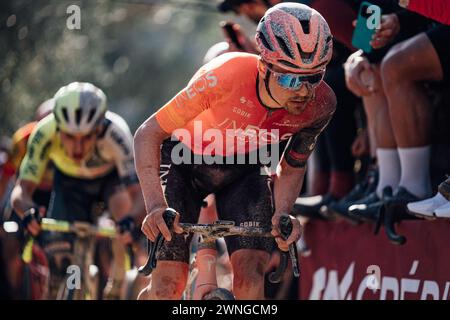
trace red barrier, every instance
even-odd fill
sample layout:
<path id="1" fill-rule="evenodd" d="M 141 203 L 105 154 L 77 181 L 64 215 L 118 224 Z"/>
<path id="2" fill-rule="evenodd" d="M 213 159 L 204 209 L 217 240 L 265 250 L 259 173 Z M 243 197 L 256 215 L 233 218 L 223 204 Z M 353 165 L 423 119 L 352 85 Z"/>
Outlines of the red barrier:
<path id="1" fill-rule="evenodd" d="M 343 221 L 337 222 L 314 221 L 308 223 L 305 227 L 305 241 L 312 251 L 310 256 L 301 258 L 300 299 L 377 299 L 386 300 L 399 299 L 450 300 L 450 221 L 446 220 L 426 221 L 422 220 L 402 221 L 397 227 L 397 233 L 407 236 L 407 243 L 402 246 L 389 243 L 382 227 L 379 235 L 375 236 L 372 231 L 373 226 L 366 224 L 355 226 Z"/>

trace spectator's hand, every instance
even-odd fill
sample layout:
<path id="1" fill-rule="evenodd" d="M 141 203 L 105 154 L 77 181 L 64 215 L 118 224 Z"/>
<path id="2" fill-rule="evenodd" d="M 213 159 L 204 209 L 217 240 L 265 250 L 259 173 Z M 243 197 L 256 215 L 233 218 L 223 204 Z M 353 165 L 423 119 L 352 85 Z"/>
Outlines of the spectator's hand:
<path id="1" fill-rule="evenodd" d="M 288 251 L 290 243 L 296 243 L 301 236 L 302 232 L 302 227 L 299 221 L 293 216 L 289 216 L 293 227 L 290 236 L 286 241 L 282 239 L 279 227 L 279 222 L 281 215 L 275 214 L 272 218 L 272 225 L 273 227 L 271 233 L 275 238 L 275 240 L 280 250 L 284 251 Z"/>
<path id="2" fill-rule="evenodd" d="M 360 157 L 370 152 L 370 147 L 368 134 L 367 129 L 363 129 L 357 136 L 354 141 L 352 145 L 352 155 L 355 157 Z"/>
<path id="3" fill-rule="evenodd" d="M 172 237 L 171 233 L 168 227 L 163 218 L 163 214 L 167 207 L 157 207 L 147 214 L 142 224 L 141 230 L 150 240 L 154 242 L 160 231 L 166 241 L 171 241 Z M 182 233 L 183 231 L 179 224 L 180 216 L 177 212 L 175 219 L 173 228 L 174 232 L 178 233 Z"/>
<path id="4" fill-rule="evenodd" d="M 232 26 L 236 34 L 238 41 L 242 48 L 242 49 L 238 48 L 236 43 L 234 43 L 224 29 L 222 29 L 222 30 L 224 34 L 225 42 L 226 40 L 229 44 L 229 50 L 227 51 L 234 52 L 246 52 L 250 53 L 259 54 L 255 43 L 251 41 L 243 31 L 240 25 L 236 23 Z"/>
<path id="5" fill-rule="evenodd" d="M 372 73 L 373 72 L 370 64 L 366 57 L 362 55 L 362 50 L 359 50 L 349 56 L 349 57 L 344 65 L 346 85 L 349 90 L 359 97 L 371 95 L 374 91 L 373 87 L 367 84 L 367 82 L 363 77 L 364 74 Z"/>
<path id="6" fill-rule="evenodd" d="M 370 44 L 374 49 L 378 49 L 383 47 L 393 40 L 400 30 L 400 24 L 397 16 L 394 12 L 393 14 L 382 15 L 381 18 L 380 28 L 375 32 L 370 43 Z"/>

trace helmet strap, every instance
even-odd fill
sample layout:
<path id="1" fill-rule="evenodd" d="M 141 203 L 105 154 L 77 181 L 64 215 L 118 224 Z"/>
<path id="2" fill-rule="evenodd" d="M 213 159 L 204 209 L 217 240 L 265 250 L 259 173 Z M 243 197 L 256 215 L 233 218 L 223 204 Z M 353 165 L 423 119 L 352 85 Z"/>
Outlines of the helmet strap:
<path id="1" fill-rule="evenodd" d="M 269 84 L 271 72 L 269 69 L 270 68 L 267 68 L 265 77 L 264 82 L 266 90 L 272 100 L 279 104 L 281 107 L 281 105 L 273 96 L 271 92 Z M 270 66 L 271 67 L 272 67 L 271 63 Z"/>

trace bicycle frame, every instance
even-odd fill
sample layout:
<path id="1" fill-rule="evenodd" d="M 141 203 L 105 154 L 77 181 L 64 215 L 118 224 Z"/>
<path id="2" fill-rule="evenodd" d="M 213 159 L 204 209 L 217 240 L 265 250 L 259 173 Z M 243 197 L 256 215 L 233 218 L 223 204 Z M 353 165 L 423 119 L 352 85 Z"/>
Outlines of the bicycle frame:
<path id="1" fill-rule="evenodd" d="M 67 221 L 58 220 L 47 218 L 42 218 L 40 225 L 42 230 L 46 231 L 64 233 L 71 233 L 76 235 L 73 252 L 74 260 L 74 264 L 82 268 L 80 278 L 82 293 L 77 297 L 83 299 L 93 299 L 97 294 L 96 282 L 89 276 L 85 276 L 91 274 L 91 265 L 93 265 L 93 258 L 92 253 L 94 249 L 95 242 L 95 238 L 106 238 L 113 239 L 117 237 L 118 233 L 114 226 L 108 227 L 97 227 L 85 222 L 76 221 L 71 223 Z M 66 288 L 66 284 L 62 283 L 58 293 L 58 298 L 70 299 L 74 299 L 75 290 Z M 25 262 L 31 261 L 31 250 L 34 239 L 30 238 L 26 245 L 22 256 Z M 133 265 L 133 255 L 132 248 L 129 247 L 125 256 L 125 270 L 130 271 Z"/>

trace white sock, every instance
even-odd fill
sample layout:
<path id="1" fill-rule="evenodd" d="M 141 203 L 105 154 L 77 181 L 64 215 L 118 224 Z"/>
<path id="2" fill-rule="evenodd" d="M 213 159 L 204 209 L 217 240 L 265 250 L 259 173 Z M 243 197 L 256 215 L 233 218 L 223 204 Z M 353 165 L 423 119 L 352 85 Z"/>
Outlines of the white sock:
<path id="1" fill-rule="evenodd" d="M 386 186 L 391 186 L 394 191 L 397 187 L 400 180 L 400 172 L 401 168 L 400 165 L 400 161 L 397 149 L 383 148 L 377 148 L 376 152 L 379 170 L 379 179 L 376 191 L 377 194 L 381 199 L 382 191 Z"/>
<path id="2" fill-rule="evenodd" d="M 401 177 L 399 185 L 406 188 L 410 192 L 420 198 L 424 198 L 431 195 L 431 185 L 429 172 L 430 156 L 431 146 L 427 146 L 410 148 L 398 148 L 401 166 Z"/>

